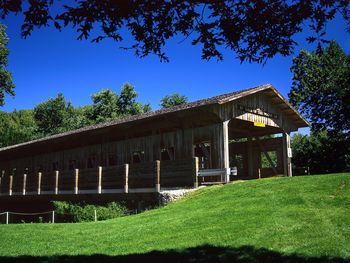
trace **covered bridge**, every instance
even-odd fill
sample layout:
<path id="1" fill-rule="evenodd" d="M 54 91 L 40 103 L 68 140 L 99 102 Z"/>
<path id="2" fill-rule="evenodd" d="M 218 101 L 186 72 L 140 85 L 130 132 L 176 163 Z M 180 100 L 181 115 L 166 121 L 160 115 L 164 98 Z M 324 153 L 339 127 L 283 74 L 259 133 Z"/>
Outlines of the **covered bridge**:
<path id="1" fill-rule="evenodd" d="M 244 90 L 230 93 L 140 115 L 136 115 L 43 138 L 0 149 L 0 199 L 10 200 L 20 196 L 21 201 L 36 196 L 45 196 L 50 201 L 62 195 L 69 199 L 88 195 L 98 198 L 108 194 L 117 194 L 155 192 L 168 188 L 195 187 L 199 184 L 216 181 L 225 182 L 239 178 L 244 179 L 278 175 L 292 176 L 290 140 L 290 133 L 301 127 L 308 127 L 308 123 L 272 85 L 268 84 Z"/>

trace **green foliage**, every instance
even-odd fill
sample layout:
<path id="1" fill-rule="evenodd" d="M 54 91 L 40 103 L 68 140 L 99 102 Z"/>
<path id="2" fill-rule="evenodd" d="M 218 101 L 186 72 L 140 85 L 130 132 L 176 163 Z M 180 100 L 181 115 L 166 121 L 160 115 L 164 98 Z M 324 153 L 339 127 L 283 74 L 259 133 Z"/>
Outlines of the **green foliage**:
<path id="1" fill-rule="evenodd" d="M 293 59 L 293 64 L 291 68 L 293 74 L 293 85 L 289 94 L 290 101 L 295 106 L 312 122 L 312 132 L 310 136 L 297 134 L 292 138 L 293 154 L 293 162 L 296 167 L 310 167 L 311 173 L 320 173 L 346 171 L 350 170 L 350 84 L 350 57 L 346 55 L 339 45 L 334 40 L 329 46 L 324 49 L 320 48 L 315 52 L 310 53 L 303 49 L 298 56 Z"/>
<path id="2" fill-rule="evenodd" d="M 275 151 L 267 151 L 266 154 L 263 152 L 261 152 L 261 168 L 270 168 L 277 167 L 277 152 Z M 272 162 L 272 166 L 268 159 L 266 155 L 267 154 Z"/>
<path id="3" fill-rule="evenodd" d="M 0 106 L 3 106 L 5 102 L 4 99 L 6 94 L 13 96 L 15 95 L 14 90 L 15 87 L 12 81 L 12 74 L 6 69 L 8 65 L 8 59 L 9 51 L 7 47 L 8 43 L 8 39 L 7 35 L 5 31 L 6 27 L 0 23 Z"/>
<path id="4" fill-rule="evenodd" d="M 105 206 L 100 206 L 88 204 L 74 204 L 69 202 L 59 201 L 54 201 L 53 203 L 55 212 L 59 215 L 64 216 L 62 217 L 69 220 L 72 222 L 83 222 L 94 221 L 95 217 L 95 211 L 96 209 L 97 220 L 103 220 L 110 219 L 126 215 L 127 213 L 127 208 L 123 205 L 119 203 L 113 202 L 109 203 Z"/>
<path id="5" fill-rule="evenodd" d="M 350 32 L 349 0 L 308 1 L 302 0 L 287 1 L 279 0 L 210 1 L 206 0 L 186 1 L 146 1 L 142 0 L 124 1 L 106 1 L 94 0 L 62 1 L 44 0 L 28 1 L 1 1 L 0 14 L 3 18 L 12 13 L 23 13 L 24 21 L 21 27 L 23 36 L 27 38 L 35 28 L 52 25 L 61 31 L 63 27 L 71 27 L 76 30 L 78 39 L 89 39 L 97 43 L 105 39 L 110 39 L 118 43 L 127 41 L 120 46 L 127 50 L 133 49 L 137 57 L 144 57 L 151 54 L 157 55 L 161 61 L 169 61 L 163 47 L 172 39 L 182 37 L 181 42 L 187 41 L 193 45 L 199 45 L 202 49 L 202 59 L 208 60 L 213 58 L 223 60 L 223 48 L 236 53 L 234 56 L 242 61 L 263 63 L 277 54 L 287 56 L 292 54 L 297 43 L 296 35 L 302 31 L 307 30 L 306 41 L 322 43 L 326 42 L 326 26 L 328 22 L 340 17 L 344 22 L 344 27 Z"/>
<path id="6" fill-rule="evenodd" d="M 130 115 L 140 114 L 151 111 L 150 104 L 143 104 L 136 101 L 137 94 L 134 88 L 135 87 L 127 83 L 122 86 L 120 95 L 110 89 L 103 90 L 97 93 L 92 95 L 93 104 L 75 108 L 70 102 L 66 101 L 62 93 L 59 93 L 56 98 L 51 98 L 35 106 L 33 110 L 21 110 L 8 113 L 0 111 L 0 147 L 7 146 L 51 135 L 76 129 L 100 122 L 107 121 Z"/>
<path id="7" fill-rule="evenodd" d="M 34 139 L 36 138 L 36 133 L 37 127 L 32 110 L 22 110 L 18 111 L 14 111 L 9 113 L 0 111 L 0 147 L 3 147 Z"/>
<path id="8" fill-rule="evenodd" d="M 86 111 L 86 115 L 89 120 L 94 123 L 98 123 L 115 119 L 125 116 L 131 115 L 135 115 L 150 111 L 151 109 L 150 104 L 142 104 L 135 101 L 138 95 L 134 88 L 135 87 L 128 83 L 126 83 L 121 87 L 121 91 L 120 95 L 110 89 L 106 89 L 92 95 L 91 97 L 93 102 L 92 106 Z"/>
<path id="9" fill-rule="evenodd" d="M 118 117 L 118 105 L 117 107 L 119 97 L 117 93 L 110 89 L 106 89 L 92 95 L 91 98 L 93 102 L 93 105 L 87 110 L 86 114 L 88 118 L 89 119 L 93 122 L 97 123 L 112 119 L 114 119 Z"/>
<path id="10" fill-rule="evenodd" d="M 188 102 L 188 98 L 185 96 L 181 95 L 177 93 L 172 93 L 174 94 L 164 96 L 161 100 L 161 102 L 160 106 L 163 108 L 168 108 L 179 105 L 184 104 Z"/>
<path id="11" fill-rule="evenodd" d="M 346 132 L 350 131 L 350 57 L 346 55 L 339 45 L 334 41 L 326 48 L 310 53 L 303 49 L 298 56 L 293 59 L 293 63 L 291 70 L 293 73 L 293 83 L 289 96 L 291 103 L 299 109 L 312 123 L 313 130 L 317 131 L 326 129 L 338 133 Z"/>
<path id="12" fill-rule="evenodd" d="M 350 257 L 350 215 L 349 211 L 350 199 L 350 173 L 313 176 L 284 177 L 254 180 L 202 188 L 173 203 L 161 208 L 151 210 L 138 214 L 105 221 L 74 224 L 26 224 L 0 225 L 1 238 L 0 255 L 16 261 L 26 262 L 25 256 L 46 256 L 54 262 L 72 262 L 75 254 L 90 256 L 76 262 L 103 262 L 92 255 L 100 254 L 113 256 L 122 255 L 131 255 L 130 263 L 138 255 L 146 254 L 150 251 L 158 251 L 166 253 L 170 250 L 180 251 L 208 245 L 235 249 L 247 245 L 254 248 L 263 248 L 271 252 L 287 255 L 299 255 L 310 259 L 306 262 L 332 262 L 328 260 L 317 260 L 321 257 L 333 258 L 335 262 L 346 262 Z M 237 253 L 240 257 L 237 262 L 301 262 L 297 260 L 279 260 L 274 257 L 267 257 L 255 260 L 245 253 Z M 182 254 L 182 258 L 170 259 L 169 262 L 189 262 L 187 254 Z M 223 260 L 225 252 L 214 262 L 236 262 L 235 260 Z M 209 251 L 201 250 L 191 258 L 195 263 L 197 257 Z M 112 257 L 108 257 L 107 262 L 119 262 Z M 202 262 L 213 262 L 212 257 Z M 160 258 L 156 257 L 153 261 L 158 263 Z M 59 258 L 58 255 L 68 255 L 64 258 Z M 43 257 L 35 262 L 44 262 Z M 129 262 L 122 257 L 121 262 Z M 151 261 L 146 257 L 145 262 Z M 343 259 L 336 260 L 337 256 Z"/>
<path id="13" fill-rule="evenodd" d="M 73 107 L 70 102 L 66 101 L 62 93 L 59 93 L 56 98 L 51 98 L 46 101 L 39 104 L 34 108 L 34 117 L 37 124 L 39 133 L 46 135 L 55 134 L 61 132 L 66 131 L 66 121 L 73 112 Z"/>
<path id="14" fill-rule="evenodd" d="M 291 142 L 293 151 L 293 157 L 292 162 L 295 167 L 309 167 L 312 174 L 313 173 L 322 173 L 333 172 L 350 171 L 350 142 L 344 134 L 331 134 L 326 131 L 322 131 L 320 132 L 313 132 L 309 135 L 295 134 L 292 138 Z"/>
<path id="15" fill-rule="evenodd" d="M 238 169 L 242 169 L 244 166 L 244 158 L 242 154 L 230 154 L 230 167 L 237 167 Z"/>

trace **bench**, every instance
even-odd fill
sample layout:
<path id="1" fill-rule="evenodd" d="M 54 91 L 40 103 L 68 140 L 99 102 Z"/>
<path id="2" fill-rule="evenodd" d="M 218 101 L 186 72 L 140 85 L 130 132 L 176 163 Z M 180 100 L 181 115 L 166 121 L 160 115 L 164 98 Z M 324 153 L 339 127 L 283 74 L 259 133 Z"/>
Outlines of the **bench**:
<path id="1" fill-rule="evenodd" d="M 220 176 L 221 181 L 215 183 L 222 183 L 229 182 L 230 171 L 230 167 L 229 169 L 225 169 L 225 168 L 223 169 L 200 169 L 198 172 L 198 177 L 205 177 L 216 176 Z"/>

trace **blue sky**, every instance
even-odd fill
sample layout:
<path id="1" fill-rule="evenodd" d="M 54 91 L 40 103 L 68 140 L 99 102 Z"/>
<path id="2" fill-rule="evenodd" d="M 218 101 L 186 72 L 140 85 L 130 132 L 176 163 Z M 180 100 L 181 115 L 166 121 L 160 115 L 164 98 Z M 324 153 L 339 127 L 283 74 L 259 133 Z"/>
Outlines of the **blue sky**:
<path id="1" fill-rule="evenodd" d="M 141 102 L 150 102 L 153 109 L 159 108 L 159 101 L 165 95 L 175 92 L 188 96 L 190 101 L 267 83 L 271 83 L 286 97 L 288 93 L 293 79 L 290 69 L 293 56 L 287 57 L 278 56 L 268 61 L 266 65 L 256 64 L 240 63 L 230 51 L 224 52 L 225 57 L 223 62 L 201 60 L 201 47 L 193 47 L 189 40 L 177 45 L 179 39 L 168 42 L 166 51 L 170 58 L 170 63 L 161 63 L 157 57 L 152 55 L 142 59 L 135 57 L 132 51 L 126 51 L 119 49 L 116 43 L 108 40 L 98 44 L 76 40 L 77 35 L 73 29 L 65 29 L 61 33 L 53 28 L 44 28 L 37 30 L 27 39 L 21 39 L 20 34 L 20 26 L 23 20 L 21 16 L 12 16 L 2 21 L 8 28 L 7 33 L 10 39 L 9 47 L 10 51 L 9 62 L 9 68 L 13 73 L 16 94 L 15 98 L 7 97 L 5 106 L 0 109 L 6 111 L 17 109 L 33 108 L 36 104 L 56 96 L 60 91 L 75 107 L 91 103 L 90 95 L 99 91 L 104 88 L 111 88 L 119 92 L 122 83 L 129 82 L 135 86 Z M 345 31 L 345 22 L 339 19 L 329 25 L 327 29 L 329 38 L 337 40 L 346 52 L 350 53 L 350 37 Z M 304 40 L 305 34 L 296 37 L 300 44 L 295 51 L 296 55 L 302 47 L 313 50 L 314 46 L 307 45 Z"/>

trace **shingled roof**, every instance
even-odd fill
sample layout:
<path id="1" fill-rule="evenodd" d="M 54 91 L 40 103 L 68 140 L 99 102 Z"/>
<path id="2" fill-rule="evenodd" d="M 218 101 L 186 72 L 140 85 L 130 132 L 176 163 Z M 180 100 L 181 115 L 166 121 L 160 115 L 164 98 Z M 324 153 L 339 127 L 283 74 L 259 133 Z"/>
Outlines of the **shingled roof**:
<path id="1" fill-rule="evenodd" d="M 35 143 L 53 140 L 59 138 L 65 137 L 70 135 L 82 133 L 89 131 L 113 126 L 117 126 L 121 124 L 130 123 L 145 119 L 164 115 L 172 113 L 186 110 L 199 107 L 206 105 L 217 104 L 222 104 L 254 93 L 269 89 L 273 90 L 276 94 L 278 96 L 289 106 L 292 111 L 296 113 L 305 124 L 307 124 L 303 126 L 308 126 L 309 124 L 289 103 L 271 84 L 267 84 L 258 86 L 225 94 L 220 95 L 176 106 L 169 108 L 159 110 L 138 115 L 134 115 L 102 123 L 97 124 L 58 134 L 49 136 L 42 138 L 6 147 L 0 148 L 0 152 L 21 147 L 22 146 L 30 145 Z"/>

